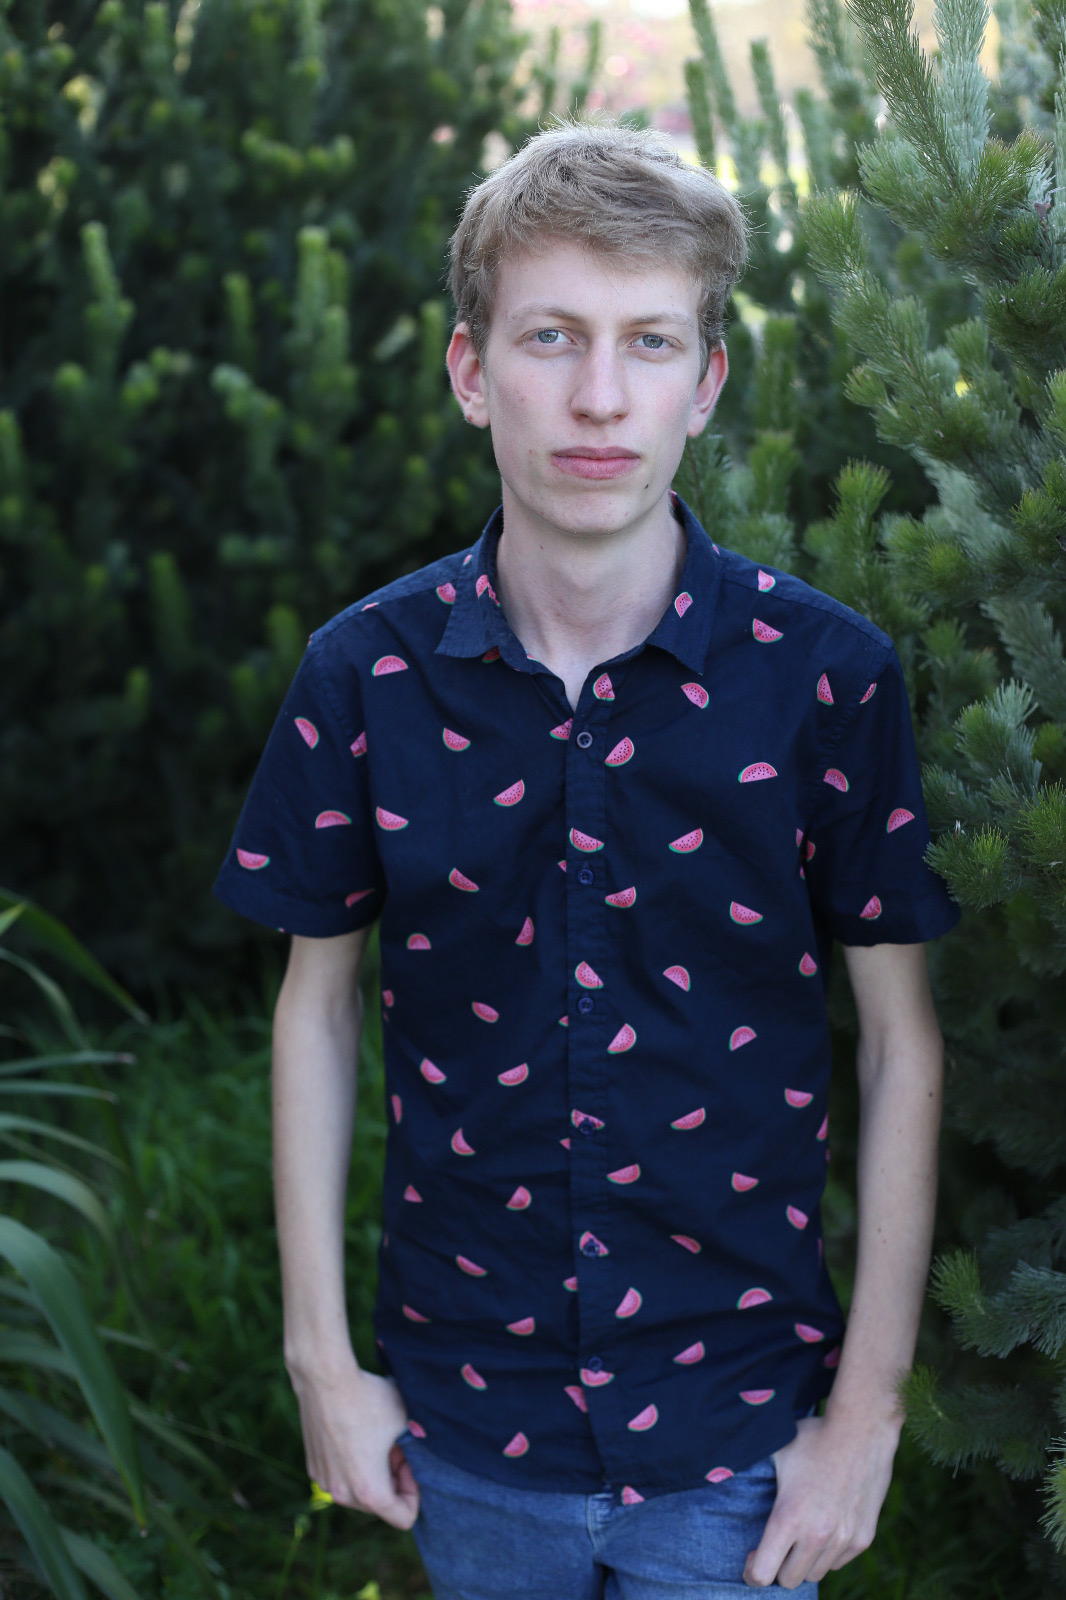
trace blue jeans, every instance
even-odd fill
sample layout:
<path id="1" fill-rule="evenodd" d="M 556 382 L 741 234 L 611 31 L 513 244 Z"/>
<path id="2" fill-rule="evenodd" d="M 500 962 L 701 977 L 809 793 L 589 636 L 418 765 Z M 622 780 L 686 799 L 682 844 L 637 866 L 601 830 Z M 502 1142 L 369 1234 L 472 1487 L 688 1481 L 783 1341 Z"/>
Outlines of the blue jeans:
<path id="1" fill-rule="evenodd" d="M 515 1489 L 471 1474 L 441 1460 L 405 1430 L 399 1439 L 420 1489 L 421 1509 L 413 1533 L 436 1600 L 754 1600 L 754 1596 L 792 1596 L 794 1600 L 817 1600 L 817 1584 L 806 1583 L 787 1591 L 778 1586 L 752 1590 L 741 1579 L 748 1553 L 758 1545 L 776 1494 L 776 1472 L 770 1456 L 722 1483 L 671 1493 L 626 1506 L 611 1490 L 592 1494 Z"/>

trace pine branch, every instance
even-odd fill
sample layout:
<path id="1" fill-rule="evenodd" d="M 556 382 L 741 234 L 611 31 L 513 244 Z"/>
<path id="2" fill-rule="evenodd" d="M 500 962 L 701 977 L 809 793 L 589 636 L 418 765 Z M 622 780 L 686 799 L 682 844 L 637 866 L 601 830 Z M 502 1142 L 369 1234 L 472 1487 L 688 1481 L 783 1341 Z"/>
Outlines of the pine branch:
<path id="1" fill-rule="evenodd" d="M 968 1466 L 981 1459 L 990 1459 L 1011 1478 L 1034 1478 L 1042 1471 L 1052 1436 L 1051 1411 L 1047 1396 L 1035 1385 L 966 1385 L 951 1389 L 942 1388 L 932 1368 L 916 1366 L 905 1384 L 907 1426 L 933 1460 L 956 1469 Z"/>
<path id="2" fill-rule="evenodd" d="M 940 99 L 947 135 L 953 147 L 958 170 L 964 174 L 972 168 L 985 144 L 989 133 L 988 84 L 980 64 L 980 55 L 989 18 L 988 0 L 938 0 L 934 13 L 934 25 L 941 52 Z"/>
<path id="3" fill-rule="evenodd" d="M 714 108 L 722 127 L 732 137 L 735 133 L 738 119 L 735 100 L 707 0 L 689 0 L 691 18 L 708 76 L 709 86 Z"/>
<path id="4" fill-rule="evenodd" d="M 1002 597 L 985 601 L 981 609 L 996 623 L 1000 638 L 1008 651 L 1016 674 L 1028 684 L 1041 708 L 1049 718 L 1066 722 L 1066 662 L 1064 658 L 1063 641 L 1049 613 L 1037 601 Z"/>
<path id="5" fill-rule="evenodd" d="M 913 16 L 912 0 L 850 0 L 851 7 L 873 60 L 877 84 L 899 132 L 912 143 L 919 158 L 950 190 L 956 186 L 958 175 L 943 116 L 938 104 L 934 76 L 916 33 L 909 31 Z"/>

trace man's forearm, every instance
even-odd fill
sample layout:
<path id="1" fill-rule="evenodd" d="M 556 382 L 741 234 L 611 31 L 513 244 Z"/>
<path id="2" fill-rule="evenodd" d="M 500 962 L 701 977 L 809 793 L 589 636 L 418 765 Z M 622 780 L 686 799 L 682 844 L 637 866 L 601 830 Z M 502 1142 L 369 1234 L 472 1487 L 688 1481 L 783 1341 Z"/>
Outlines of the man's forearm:
<path id="1" fill-rule="evenodd" d="M 323 1004 L 323 997 L 289 983 L 288 975 L 275 1008 L 273 1066 L 274 1189 L 284 1308 L 284 1346 L 286 1363 L 292 1375 L 328 1374 L 352 1363 L 345 1299 L 343 1249 L 345 1198 L 356 1096 L 356 1075 L 362 1016 L 357 986 L 342 999 Z"/>
<path id="2" fill-rule="evenodd" d="M 936 1026 L 916 1027 L 909 1036 L 879 1048 L 860 1047 L 859 1069 L 861 1096 L 858 1168 L 858 1240 L 855 1282 L 841 1363 L 826 1411 L 827 1420 L 853 1419 L 858 1425 L 901 1422 L 896 1390 L 899 1379 L 912 1362 L 927 1277 L 935 1211 L 938 1137 L 941 1102 L 942 1048 Z"/>

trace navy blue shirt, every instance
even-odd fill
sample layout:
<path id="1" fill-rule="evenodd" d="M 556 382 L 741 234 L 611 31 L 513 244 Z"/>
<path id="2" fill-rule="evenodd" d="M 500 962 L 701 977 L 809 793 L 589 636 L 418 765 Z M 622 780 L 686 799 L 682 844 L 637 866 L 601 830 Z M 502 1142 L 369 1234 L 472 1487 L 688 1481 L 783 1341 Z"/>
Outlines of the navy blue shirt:
<path id="1" fill-rule="evenodd" d="M 475 547 L 401 579 L 346 610 L 314 634 L 264 753 L 215 892 L 244 914 L 298 936 L 336 936 L 379 919 L 389 1119 L 376 1332 L 418 1434 L 454 1465 L 519 1487 L 597 1491 L 609 1482 L 627 1501 L 725 1479 L 793 1438 L 795 1418 L 830 1390 L 843 1324 L 823 1259 L 819 1206 L 825 1182 L 830 1049 L 824 991 L 831 946 L 923 941 L 948 931 L 959 914 L 923 858 L 928 833 L 905 687 L 891 641 L 868 621 L 796 579 L 717 548 L 681 502 L 674 502 L 688 539 L 678 594 L 643 644 L 591 670 L 573 712 L 558 677 L 524 652 L 495 597 L 499 511 Z"/>

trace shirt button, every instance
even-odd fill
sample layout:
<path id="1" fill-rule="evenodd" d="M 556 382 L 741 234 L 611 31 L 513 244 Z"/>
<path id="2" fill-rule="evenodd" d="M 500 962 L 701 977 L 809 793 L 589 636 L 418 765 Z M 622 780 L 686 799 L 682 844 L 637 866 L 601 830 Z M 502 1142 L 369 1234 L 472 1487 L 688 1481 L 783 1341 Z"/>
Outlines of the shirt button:
<path id="1" fill-rule="evenodd" d="M 580 1013 L 586 1015 L 592 1011 L 594 1007 L 594 1001 L 589 995 L 583 995 L 578 998 L 577 1008 Z"/>
<path id="2" fill-rule="evenodd" d="M 598 1373 L 603 1369 L 603 1360 L 597 1356 L 594 1356 L 589 1358 L 585 1364 L 586 1370 Z"/>
<path id="3" fill-rule="evenodd" d="M 596 1130 L 596 1124 L 591 1118 L 586 1118 L 578 1123 L 578 1128 L 581 1133 L 587 1136 L 593 1134 Z"/>
<path id="4" fill-rule="evenodd" d="M 583 885 L 591 885 L 594 880 L 594 875 L 593 871 L 589 866 L 585 865 L 580 868 L 577 874 L 578 882 Z"/>
<path id="5" fill-rule="evenodd" d="M 583 730 L 577 735 L 576 742 L 578 747 L 583 750 L 589 749 L 593 743 L 593 736 L 588 730 Z"/>
<path id="6" fill-rule="evenodd" d="M 597 1257 L 600 1253 L 600 1249 L 595 1240 L 590 1239 L 585 1241 L 581 1248 L 583 1254 L 587 1257 Z M 597 1367 L 591 1370 L 599 1370 Z"/>

